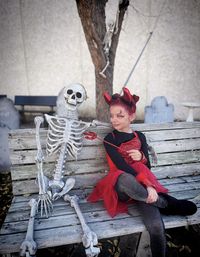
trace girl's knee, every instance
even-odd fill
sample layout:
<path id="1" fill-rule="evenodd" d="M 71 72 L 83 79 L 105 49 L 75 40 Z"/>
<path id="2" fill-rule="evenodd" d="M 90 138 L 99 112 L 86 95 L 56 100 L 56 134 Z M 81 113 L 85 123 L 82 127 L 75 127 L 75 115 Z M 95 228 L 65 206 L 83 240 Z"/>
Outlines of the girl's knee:
<path id="1" fill-rule="evenodd" d="M 136 185 L 134 186 L 141 186 L 139 182 L 138 182 L 134 176 L 128 173 L 123 173 L 118 177 L 117 184 L 122 187 L 124 187 L 126 188 L 127 187 Z"/>

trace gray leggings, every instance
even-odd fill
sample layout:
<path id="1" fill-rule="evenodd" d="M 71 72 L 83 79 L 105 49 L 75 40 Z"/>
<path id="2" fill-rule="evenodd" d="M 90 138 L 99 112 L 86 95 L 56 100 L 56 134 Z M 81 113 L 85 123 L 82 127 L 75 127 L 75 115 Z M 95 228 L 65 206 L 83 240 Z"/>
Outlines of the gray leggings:
<path id="1" fill-rule="evenodd" d="M 160 214 L 159 208 L 164 208 L 167 204 L 166 200 L 161 197 L 159 197 L 157 202 L 153 204 L 148 204 L 145 202 L 147 198 L 148 194 L 147 190 L 135 179 L 135 177 L 127 173 L 122 173 L 119 177 L 117 182 L 115 186 L 115 189 L 118 195 L 120 201 L 126 201 L 131 198 L 137 201 L 136 205 L 150 236 L 150 243 L 151 247 L 152 257 L 165 257 L 166 249 L 166 245 L 165 230 L 162 218 Z"/>

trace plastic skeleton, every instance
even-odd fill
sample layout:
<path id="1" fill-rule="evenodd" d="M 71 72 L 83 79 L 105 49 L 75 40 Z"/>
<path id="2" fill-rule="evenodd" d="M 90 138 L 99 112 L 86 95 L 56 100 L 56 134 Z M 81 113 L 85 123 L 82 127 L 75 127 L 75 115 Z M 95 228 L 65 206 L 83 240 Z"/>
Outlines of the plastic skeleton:
<path id="1" fill-rule="evenodd" d="M 114 12 L 114 16 L 113 13 L 109 10 L 111 10 L 109 5 L 108 7 L 107 5 L 106 12 L 106 31 L 103 42 L 103 49 L 105 56 L 106 60 L 106 64 L 105 66 L 99 74 L 103 77 L 106 78 L 106 75 L 104 74 L 110 63 L 109 58 L 109 53 L 112 41 L 113 34 L 117 34 L 118 30 L 119 12 L 119 8 L 120 0 L 119 3 L 115 0 L 112 1 L 112 6 L 114 5 L 116 10 Z M 108 5 L 108 3 L 106 4 Z M 107 10 L 108 8 L 108 12 Z M 114 20 L 115 18 L 115 22 Z"/>
<path id="2" fill-rule="evenodd" d="M 75 179 L 69 178 L 64 182 L 63 175 L 66 161 L 68 156 L 76 158 L 82 147 L 83 134 L 88 127 L 93 124 L 78 120 L 78 115 L 77 108 L 86 98 L 86 92 L 83 86 L 79 84 L 72 84 L 67 87 L 63 88 L 59 94 L 57 100 L 57 116 L 52 116 L 45 114 L 45 118 L 49 126 L 48 128 L 46 149 L 47 157 L 58 152 L 58 157 L 54 172 L 53 178 L 51 181 L 44 175 L 43 168 L 44 155 L 41 146 L 39 132 L 40 126 L 44 119 L 41 117 L 35 117 L 36 131 L 36 137 L 37 151 L 36 162 L 38 169 L 38 176 L 37 180 L 39 188 L 39 198 L 37 204 L 37 211 L 40 211 L 41 216 L 49 216 L 53 208 L 52 201 L 62 197 L 74 208 L 80 221 L 83 230 L 83 234 L 82 238 L 83 244 L 86 249 L 86 256 L 91 257 L 98 256 L 100 249 L 94 246 L 98 243 L 97 235 L 90 229 L 86 223 L 78 203 L 79 199 L 77 195 L 71 196 L 67 194 L 74 186 L 75 182 Z M 28 227 L 26 240 L 21 244 L 21 255 L 24 256 L 29 252 L 32 256 L 36 252 L 36 245 L 33 239 L 33 222 L 35 215 L 33 215 L 31 228 Z M 35 205 L 31 210 L 31 214 L 35 209 Z M 34 253 L 32 249 L 35 249 Z"/>

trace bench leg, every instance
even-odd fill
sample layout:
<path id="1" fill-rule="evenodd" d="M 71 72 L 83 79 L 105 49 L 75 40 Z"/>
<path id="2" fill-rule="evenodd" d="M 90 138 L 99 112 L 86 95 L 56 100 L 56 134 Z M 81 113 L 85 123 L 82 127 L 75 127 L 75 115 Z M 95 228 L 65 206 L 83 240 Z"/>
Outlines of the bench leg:
<path id="1" fill-rule="evenodd" d="M 194 121 L 193 114 L 193 109 L 194 108 L 190 107 L 188 112 L 188 116 L 186 120 L 188 122 L 193 122 Z"/>
<path id="2" fill-rule="evenodd" d="M 138 245 L 137 254 L 136 252 L 136 257 L 150 257 L 152 256 L 150 246 L 150 240 L 148 231 L 143 231 L 141 234 L 140 241 Z"/>

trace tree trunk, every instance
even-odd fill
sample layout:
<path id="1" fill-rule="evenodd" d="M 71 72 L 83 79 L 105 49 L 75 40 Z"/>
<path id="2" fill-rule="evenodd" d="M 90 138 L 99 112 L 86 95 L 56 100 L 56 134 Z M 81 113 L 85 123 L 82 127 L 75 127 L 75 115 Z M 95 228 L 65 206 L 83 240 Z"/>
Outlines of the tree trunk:
<path id="1" fill-rule="evenodd" d="M 113 34 L 108 56 L 109 56 L 109 65 L 106 70 L 103 77 L 100 73 L 106 65 L 107 62 L 106 55 L 103 48 L 104 48 L 103 40 L 106 33 L 106 23 L 105 8 L 107 0 L 76 0 L 78 12 L 80 17 L 84 32 L 87 43 L 95 69 L 96 96 L 96 115 L 98 120 L 104 121 L 108 121 L 108 108 L 103 98 L 103 92 L 108 91 L 111 95 L 113 92 L 113 77 L 115 57 L 122 25 L 123 21 L 124 15 L 129 4 L 129 0 L 123 0 L 119 7 L 119 15 L 118 30 L 116 34 Z"/>

